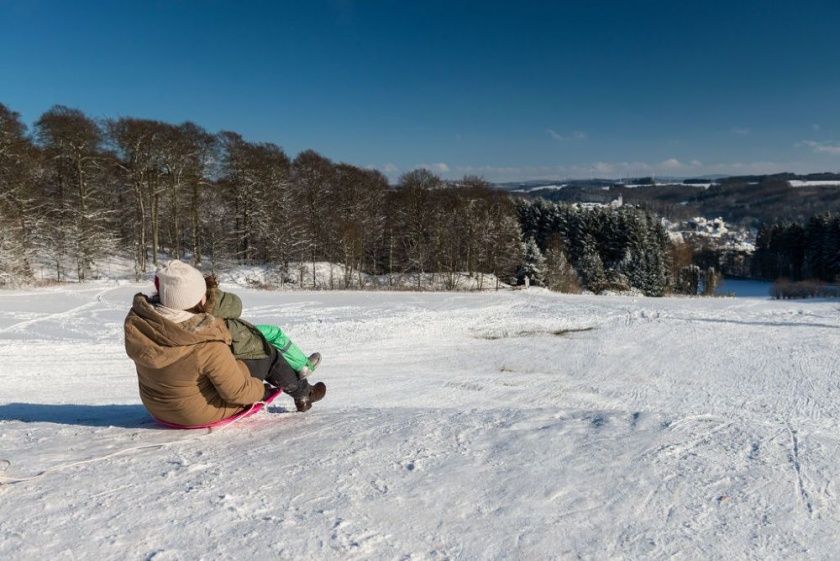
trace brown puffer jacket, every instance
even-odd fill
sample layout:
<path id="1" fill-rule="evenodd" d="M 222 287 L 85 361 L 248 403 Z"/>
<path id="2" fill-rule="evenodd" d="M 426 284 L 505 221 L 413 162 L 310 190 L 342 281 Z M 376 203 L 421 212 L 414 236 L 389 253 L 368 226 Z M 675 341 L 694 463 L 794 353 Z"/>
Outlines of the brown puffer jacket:
<path id="1" fill-rule="evenodd" d="M 157 313 L 147 297 L 143 293 L 135 295 L 132 308 L 125 321 L 125 345 L 127 354 L 136 364 L 141 400 L 152 415 L 160 420 L 183 425 L 203 424 L 223 419 L 262 399 L 264 394 L 264 387 L 261 381 L 252 377 L 244 363 L 235 359 L 229 347 L 231 338 L 223 322 L 208 314 L 199 314 L 180 324 L 167 320 Z"/>

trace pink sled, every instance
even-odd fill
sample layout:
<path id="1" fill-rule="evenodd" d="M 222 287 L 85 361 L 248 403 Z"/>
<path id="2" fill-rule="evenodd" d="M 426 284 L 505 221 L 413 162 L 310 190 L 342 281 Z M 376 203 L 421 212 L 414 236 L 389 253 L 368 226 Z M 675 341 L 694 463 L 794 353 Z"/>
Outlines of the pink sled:
<path id="1" fill-rule="evenodd" d="M 282 388 L 278 388 L 264 400 L 250 405 L 249 407 L 229 417 L 213 422 L 195 425 L 183 425 L 169 422 L 159 419 L 153 417 L 158 423 L 172 429 L 179 429 L 184 430 L 210 428 L 217 428 L 225 426 L 247 417 L 254 415 L 273 402 L 282 392 Z"/>

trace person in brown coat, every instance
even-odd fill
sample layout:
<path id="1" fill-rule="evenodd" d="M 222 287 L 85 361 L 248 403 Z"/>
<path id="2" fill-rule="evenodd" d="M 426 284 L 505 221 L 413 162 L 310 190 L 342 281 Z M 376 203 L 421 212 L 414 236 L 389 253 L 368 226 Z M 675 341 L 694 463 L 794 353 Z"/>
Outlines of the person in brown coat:
<path id="1" fill-rule="evenodd" d="M 157 271 L 158 294 L 151 298 L 141 293 L 134 296 L 132 308 L 125 320 L 125 346 L 128 356 L 135 362 L 141 398 L 144 405 L 156 419 L 180 425 L 196 425 L 222 420 L 265 398 L 277 386 L 293 397 L 298 411 L 305 411 L 324 396 L 327 387 L 321 382 L 312 386 L 305 379 L 299 380 L 295 373 L 276 351 L 263 359 L 248 361 L 236 360 L 230 349 L 231 337 L 223 321 L 204 312 L 203 305 L 206 300 L 206 284 L 199 270 L 179 261 L 172 261 Z"/>

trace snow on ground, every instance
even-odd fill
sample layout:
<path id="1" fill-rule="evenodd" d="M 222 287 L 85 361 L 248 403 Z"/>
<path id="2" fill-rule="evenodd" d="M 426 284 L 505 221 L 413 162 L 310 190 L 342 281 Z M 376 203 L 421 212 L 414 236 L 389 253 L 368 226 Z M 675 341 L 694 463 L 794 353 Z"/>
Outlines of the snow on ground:
<path id="1" fill-rule="evenodd" d="M 525 193 L 541 191 L 553 191 L 565 189 L 569 185 L 565 184 L 551 184 L 547 185 L 543 185 L 531 186 L 511 190 L 511 192 L 518 193 Z"/>
<path id="2" fill-rule="evenodd" d="M 268 411 L 214 433 L 167 431 L 151 423 L 139 402 L 132 363 L 123 354 L 121 325 L 135 285 L 98 285 L 0 292 L 0 474 L 8 484 L 0 486 L 0 558 L 12 560 L 375 559 L 535 559 L 834 559 L 838 550 L 840 430 L 840 306 L 836 301 L 779 302 L 766 299 L 659 299 L 558 295 L 539 290 L 480 293 L 293 292 L 240 290 L 250 320 L 282 324 L 306 351 L 321 350 L 325 359 L 315 377 L 329 384 L 328 397 L 306 414 L 290 413 L 291 401 L 285 396 Z M 42 477 L 17 483 L 7 482 L 46 471 Z"/>
<path id="3" fill-rule="evenodd" d="M 287 268 L 264 265 L 240 265 L 229 263 L 219 269 L 217 276 L 221 281 L 241 287 L 280 289 L 370 289 L 393 290 L 495 290 L 496 286 L 508 288 L 508 284 L 496 278 L 494 274 L 461 272 L 449 273 L 414 273 L 373 275 L 354 270 L 347 269 L 341 264 L 326 262 L 292 263 Z"/>
<path id="4" fill-rule="evenodd" d="M 840 181 L 836 180 L 789 180 L 788 182 L 791 187 L 836 187 L 840 186 Z"/>
<path id="5" fill-rule="evenodd" d="M 201 267 L 204 272 L 214 274 L 223 282 L 241 287 L 277 289 L 359 289 L 452 291 L 493 290 L 510 287 L 505 281 L 511 279 L 497 279 L 494 274 L 461 272 L 445 273 L 399 273 L 374 275 L 347 268 L 342 263 L 320 262 L 291 262 L 287 266 L 266 264 L 241 264 L 234 260 L 211 261 L 205 258 Z M 150 262 L 148 272 L 137 274 L 132 259 L 124 255 L 106 257 L 95 262 L 89 275 L 96 283 L 129 282 L 146 279 L 151 282 L 155 266 Z M 58 279 L 55 269 L 48 262 L 37 262 L 34 267 L 34 278 L 27 284 L 9 283 L 8 289 L 31 285 L 38 286 L 55 285 Z M 69 262 L 63 264 L 61 281 L 78 282 L 78 276 Z M 173 256 L 162 253 L 158 256 L 160 264 L 169 261 Z M 191 262 L 191 256 L 181 256 L 184 261 Z M 0 289 L 8 287 L 0 283 Z"/>

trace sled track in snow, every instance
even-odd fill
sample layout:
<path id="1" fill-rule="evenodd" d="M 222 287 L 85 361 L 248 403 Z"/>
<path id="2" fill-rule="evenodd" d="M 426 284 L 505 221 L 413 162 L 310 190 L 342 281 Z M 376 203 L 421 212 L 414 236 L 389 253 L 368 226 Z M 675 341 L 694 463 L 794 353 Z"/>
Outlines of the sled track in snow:
<path id="1" fill-rule="evenodd" d="M 172 444 L 179 442 L 187 442 L 198 439 L 194 438 L 189 440 L 150 444 L 127 448 L 123 449 L 104 455 L 59 465 L 49 468 L 28 476 L 8 477 L 4 476 L 0 476 L 0 492 L 7 486 L 36 480 L 49 474 L 63 471 L 75 467 L 94 463 L 102 461 L 133 452 L 149 449 L 164 448 Z M 7 460 L 2 460 L 0 463 L 5 463 L 6 467 L 12 464 Z"/>

